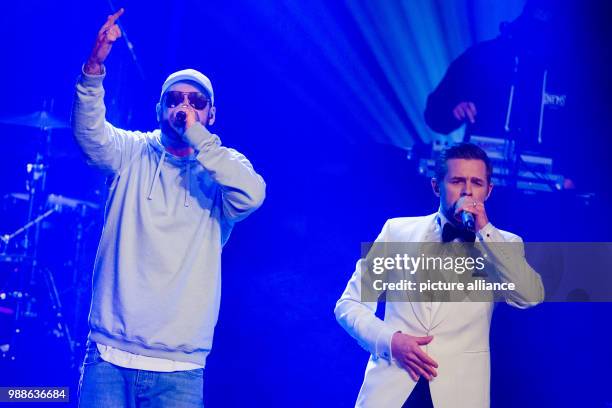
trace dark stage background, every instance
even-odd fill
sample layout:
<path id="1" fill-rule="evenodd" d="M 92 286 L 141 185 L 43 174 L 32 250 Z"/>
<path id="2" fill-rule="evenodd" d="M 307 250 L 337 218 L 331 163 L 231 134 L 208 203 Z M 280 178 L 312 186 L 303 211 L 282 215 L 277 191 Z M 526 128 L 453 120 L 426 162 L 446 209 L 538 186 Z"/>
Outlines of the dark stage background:
<path id="1" fill-rule="evenodd" d="M 133 45 L 143 76 L 122 41 L 117 42 L 108 61 L 105 85 L 109 122 L 122 128 L 144 130 L 155 128 L 155 108 L 162 82 L 170 72 L 191 66 L 212 78 L 218 112 L 214 130 L 227 145 L 244 152 L 267 182 L 267 198 L 262 208 L 235 229 L 224 251 L 222 305 L 213 348 L 205 370 L 205 402 L 208 407 L 264 406 L 269 407 L 348 407 L 354 404 L 368 356 L 335 322 L 333 309 L 360 255 L 360 242 L 373 240 L 388 217 L 430 214 L 438 208 L 427 179 L 418 174 L 416 160 L 408 160 L 408 148 L 420 149 L 441 137 L 426 129 L 422 116 L 425 99 L 452 60 L 470 44 L 495 36 L 499 21 L 516 18 L 523 3 L 466 0 L 421 2 L 227 1 L 125 1 L 115 5 L 127 9 L 121 21 Z M 568 1 L 564 42 L 550 45 L 566 49 L 577 101 L 571 109 L 573 141 L 586 152 L 575 157 L 582 190 L 596 193 L 587 201 L 573 193 L 527 194 L 503 188 L 494 191 L 488 209 L 493 224 L 521 235 L 527 241 L 611 241 L 610 223 L 610 126 L 612 121 L 610 71 L 610 1 Z M 547 303 L 523 312 L 498 304 L 492 326 L 492 407 L 612 407 L 612 353 L 611 304 Z M 6 3 L 0 16 L 1 90 L 0 117 L 13 117 L 46 108 L 67 121 L 76 77 L 89 52 L 96 33 L 110 11 L 106 1 L 29 1 Z M 84 219 L 84 255 L 77 265 L 71 264 L 78 216 L 69 212 L 50 217 L 41 230 L 41 262 L 54 273 L 67 320 L 77 342 L 84 342 L 90 273 L 102 219 L 101 212 L 89 212 Z M 22 336 L 21 361 L 1 366 L 0 385 L 41 385 L 70 386 L 75 401 L 78 371 L 70 368 L 64 338 L 49 334 L 47 290 L 42 288 L 39 297 L 39 315 L 30 319 Z M 25 203 L 9 194 L 25 191 L 25 164 L 32 161 L 42 139 L 39 129 L 0 124 L 0 193 L 4 197 L 0 214 L 0 234 L 8 233 L 25 221 Z M 103 204 L 105 190 L 103 177 L 86 166 L 67 129 L 52 131 L 47 192 Z M 2 262 L 0 273 L 3 284 L 21 272 L 19 265 Z M 83 349 L 77 348 L 76 363 L 80 364 Z M 75 267 L 78 273 L 77 285 L 72 279 Z"/>

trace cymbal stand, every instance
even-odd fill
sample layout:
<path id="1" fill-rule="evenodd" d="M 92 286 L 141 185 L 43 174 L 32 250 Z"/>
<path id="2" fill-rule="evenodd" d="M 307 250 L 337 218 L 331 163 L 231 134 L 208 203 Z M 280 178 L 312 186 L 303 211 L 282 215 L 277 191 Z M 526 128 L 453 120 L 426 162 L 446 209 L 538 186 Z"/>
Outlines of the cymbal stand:
<path id="1" fill-rule="evenodd" d="M 35 162 L 27 164 L 26 168 L 28 176 L 26 183 L 26 189 L 29 195 L 27 221 L 25 225 L 11 234 L 5 235 L 0 238 L 5 244 L 5 252 L 11 240 L 22 234 L 24 238 L 22 244 L 24 254 L 31 259 L 29 273 L 19 275 L 18 290 L 23 295 L 16 304 L 14 316 L 15 326 L 11 343 L 10 353 L 4 353 L 4 357 L 8 357 L 12 362 L 17 358 L 19 345 L 18 338 L 22 330 L 24 318 L 37 316 L 36 310 L 32 310 L 35 299 L 30 295 L 29 291 L 37 287 L 37 278 L 40 274 L 44 280 L 48 297 L 55 315 L 55 324 L 59 331 L 54 330 L 54 334 L 58 337 L 66 337 L 72 358 L 74 358 L 74 344 L 68 326 L 64 321 L 59 295 L 52 271 L 48 268 L 39 269 L 38 260 L 38 251 L 41 226 L 42 221 L 61 209 L 61 205 L 55 204 L 43 213 L 44 203 L 48 200 L 43 200 L 46 192 L 46 180 L 48 167 L 45 163 L 45 158 L 49 155 L 51 143 L 51 128 L 41 127 L 41 131 L 46 135 L 36 154 Z"/>
<path id="2" fill-rule="evenodd" d="M 45 267 L 46 268 L 42 268 L 42 273 L 44 278 L 54 314 L 55 322 L 53 333 L 57 338 L 64 337 L 66 340 L 70 354 L 70 365 L 73 369 L 76 361 L 75 356 L 75 342 L 74 342 L 69 328 L 65 321 L 61 302 L 54 276 L 50 269 Z"/>

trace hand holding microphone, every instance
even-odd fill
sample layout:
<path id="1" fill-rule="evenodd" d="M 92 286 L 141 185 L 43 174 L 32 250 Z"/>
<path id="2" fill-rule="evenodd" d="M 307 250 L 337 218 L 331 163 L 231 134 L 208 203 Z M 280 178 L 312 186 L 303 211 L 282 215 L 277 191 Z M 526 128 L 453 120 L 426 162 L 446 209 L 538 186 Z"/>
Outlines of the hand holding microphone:
<path id="1" fill-rule="evenodd" d="M 175 125 L 177 125 L 177 127 L 185 127 L 187 118 L 187 114 L 183 111 L 180 111 L 176 113 L 175 118 Z"/>
<path id="2" fill-rule="evenodd" d="M 185 108 L 180 108 L 174 115 L 172 122 L 174 127 L 182 134 L 188 129 L 197 121 L 196 115 L 198 114 L 191 109 Z"/>
<path id="3" fill-rule="evenodd" d="M 477 232 L 489 223 L 485 208 L 484 203 L 477 200 L 470 196 L 464 196 L 459 199 L 455 205 L 455 216 L 460 217 L 462 224 L 466 229 Z"/>

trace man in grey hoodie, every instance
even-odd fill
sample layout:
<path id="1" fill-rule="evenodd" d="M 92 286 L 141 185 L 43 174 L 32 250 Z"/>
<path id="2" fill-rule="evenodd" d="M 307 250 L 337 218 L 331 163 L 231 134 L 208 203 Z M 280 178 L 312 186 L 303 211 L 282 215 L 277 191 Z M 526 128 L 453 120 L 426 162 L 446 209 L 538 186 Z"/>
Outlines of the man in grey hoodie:
<path id="1" fill-rule="evenodd" d="M 163 85 L 156 115 L 161 128 L 149 133 L 117 129 L 105 120 L 104 91 L 102 84 L 105 72 L 103 63 L 121 32 L 115 21 L 124 13 L 122 9 L 109 17 L 99 32 L 92 52 L 77 83 L 72 119 L 74 136 L 90 163 L 108 174 L 111 180 L 103 230 L 94 266 L 92 302 L 89 317 L 90 330 L 79 390 L 79 404 L 84 407 L 113 407 L 146 405 L 180 407 L 203 405 L 203 368 L 211 347 L 220 301 L 221 273 L 221 251 L 235 223 L 245 218 L 262 204 L 265 196 L 265 183 L 245 157 L 236 151 L 222 146 L 219 138 L 206 129 L 215 122 L 214 92 L 210 80 L 198 71 L 187 69 L 171 74 Z"/>

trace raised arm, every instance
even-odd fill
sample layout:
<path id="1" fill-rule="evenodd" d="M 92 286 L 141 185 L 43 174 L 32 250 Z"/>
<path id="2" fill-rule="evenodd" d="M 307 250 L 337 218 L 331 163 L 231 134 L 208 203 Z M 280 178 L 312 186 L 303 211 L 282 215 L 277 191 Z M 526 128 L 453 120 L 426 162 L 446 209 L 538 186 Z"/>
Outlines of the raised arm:
<path id="1" fill-rule="evenodd" d="M 113 44 L 117 39 L 121 37 L 121 31 L 119 27 L 116 23 L 117 19 L 124 13 L 124 9 L 122 8 L 114 14 L 108 16 L 107 20 L 99 30 L 93 49 L 84 67 L 84 72 L 89 75 L 99 75 L 103 74 L 103 64 L 110 52 Z"/>
<path id="2" fill-rule="evenodd" d="M 116 13 L 110 16 L 99 31 L 92 51 L 77 82 L 72 112 L 71 121 L 74 137 L 86 156 L 89 163 L 109 172 L 116 172 L 120 167 L 126 148 L 126 141 L 134 136 L 131 132 L 127 132 L 113 127 L 110 123 L 106 122 L 106 109 L 104 103 L 104 90 L 102 82 L 105 76 L 104 62 L 108 56 L 113 44 L 121 35 L 120 28 L 114 23 L 123 13 L 123 8 Z"/>

